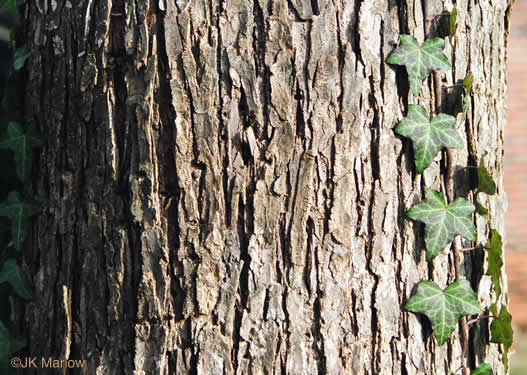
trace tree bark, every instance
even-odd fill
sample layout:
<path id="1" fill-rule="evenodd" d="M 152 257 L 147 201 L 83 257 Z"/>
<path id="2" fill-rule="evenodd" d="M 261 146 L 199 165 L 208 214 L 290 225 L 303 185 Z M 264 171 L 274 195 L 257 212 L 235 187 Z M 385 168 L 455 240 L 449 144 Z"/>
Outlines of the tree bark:
<path id="1" fill-rule="evenodd" d="M 425 261 L 422 226 L 406 219 L 404 213 L 424 196 L 425 188 L 442 189 L 446 169 L 439 157 L 423 175 L 416 175 L 410 142 L 391 130 L 404 115 L 409 102 L 433 108 L 432 83 L 426 80 L 419 100 L 409 92 L 405 70 L 384 63 L 402 34 L 412 34 L 422 43 L 427 18 L 453 7 L 450 2 L 431 1 L 426 16 L 421 1 L 326 0 L 138 1 L 84 1 L 77 3 L 28 2 L 28 37 L 35 49 L 28 62 L 27 120 L 37 120 L 46 144 L 40 153 L 37 192 L 44 208 L 34 227 L 33 250 L 26 258 L 36 297 L 26 310 L 31 355 L 88 360 L 85 369 L 62 371 L 78 374 L 455 374 L 462 362 L 458 328 L 448 343 L 439 348 L 427 319 L 403 310 L 418 280 L 431 279 L 442 287 L 454 281 L 453 255 L 446 250 L 431 263 Z M 498 195 L 488 198 L 489 221 L 475 216 L 479 244 L 485 241 L 491 228 L 504 231 L 505 198 L 502 186 L 506 80 L 505 71 L 510 4 L 507 0 L 459 0 L 455 42 L 446 41 L 445 55 L 451 56 L 453 70 L 440 75 L 447 86 L 473 72 L 473 94 L 466 124 L 458 131 L 466 136 L 466 149 L 453 151 L 457 167 L 484 162 L 498 183 Z M 505 374 L 497 345 L 489 345 L 488 319 L 471 328 L 467 364 L 491 363 L 496 374 Z M 464 254 L 462 273 L 472 284 L 485 308 L 496 300 L 481 251 Z M 472 196 L 473 173 L 456 174 L 456 196 Z"/>

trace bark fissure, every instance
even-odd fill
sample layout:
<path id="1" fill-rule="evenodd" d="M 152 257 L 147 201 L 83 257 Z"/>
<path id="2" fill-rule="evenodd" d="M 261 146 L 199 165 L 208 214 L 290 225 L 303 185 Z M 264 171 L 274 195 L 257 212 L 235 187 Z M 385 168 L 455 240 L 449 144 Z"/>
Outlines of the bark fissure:
<path id="1" fill-rule="evenodd" d="M 393 48 L 402 32 L 421 36 L 425 22 L 421 1 L 403 3 L 366 1 L 270 0 L 127 2 L 116 0 L 109 4 L 94 2 L 40 14 L 35 4 L 28 5 L 31 21 L 29 30 L 36 47 L 27 64 L 30 81 L 27 116 L 38 120 L 47 142 L 41 153 L 42 170 L 37 185 L 46 207 L 37 225 L 39 253 L 31 256 L 36 300 L 27 310 L 32 355 L 48 350 L 88 359 L 88 374 L 110 369 L 116 373 L 159 374 L 393 374 L 454 373 L 461 348 L 450 342 L 447 349 L 434 354 L 435 344 L 428 322 L 402 310 L 416 282 L 427 277 L 443 284 L 452 277 L 452 263 L 428 265 L 423 256 L 422 229 L 405 220 L 404 213 L 430 187 L 438 189 L 442 168 L 436 161 L 422 176 L 415 173 L 411 144 L 395 136 L 391 130 L 412 98 L 404 69 L 385 66 L 385 57 Z M 490 9 L 487 3 L 459 3 L 457 44 L 449 45 L 456 69 L 446 82 L 462 79 L 461 72 L 473 71 L 475 80 L 466 129 L 470 150 L 455 155 L 455 164 L 471 158 L 479 162 L 483 150 L 492 150 L 489 163 L 495 176 L 500 176 L 503 90 L 504 30 L 510 10 L 505 0 L 497 0 Z M 492 298 L 471 256 L 464 273 L 478 286 L 482 303 Z M 469 364 L 498 358 L 496 349 L 476 353 L 469 347 Z M 501 196 L 489 204 L 491 221 L 500 229 Z M 475 340 L 488 341 L 485 327 L 474 326 Z M 478 235 L 484 236 L 486 225 L 477 218 Z M 488 38 L 479 38 L 482 30 L 492 30 Z"/>

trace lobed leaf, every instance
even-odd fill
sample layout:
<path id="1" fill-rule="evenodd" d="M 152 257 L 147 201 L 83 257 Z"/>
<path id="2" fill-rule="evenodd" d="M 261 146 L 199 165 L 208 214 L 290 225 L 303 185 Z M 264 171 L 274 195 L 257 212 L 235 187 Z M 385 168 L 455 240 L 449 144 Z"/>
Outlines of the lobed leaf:
<path id="1" fill-rule="evenodd" d="M 476 192 L 476 199 L 474 199 L 474 205 L 476 208 L 476 212 L 482 216 L 484 217 L 488 217 L 489 212 L 483 203 L 480 202 L 478 192 Z"/>
<path id="2" fill-rule="evenodd" d="M 410 311 L 426 315 L 431 322 L 433 330 L 436 336 L 439 345 L 443 345 L 448 340 L 458 321 L 462 317 L 468 315 L 478 314 L 481 309 L 476 295 L 467 280 L 458 280 L 449 286 L 443 291 L 434 283 L 430 281 L 422 281 L 418 283 L 416 294 L 407 302 L 406 309 Z"/>
<path id="3" fill-rule="evenodd" d="M 463 141 L 455 129 L 455 117 L 441 113 L 430 121 L 429 117 L 422 106 L 410 104 L 408 108 L 408 115 L 394 128 L 395 132 L 412 140 L 417 172 L 422 173 L 431 163 L 434 158 L 441 149 L 445 147 L 454 148 L 464 148 Z"/>
<path id="4" fill-rule="evenodd" d="M 12 239 L 15 249 L 21 250 L 26 237 L 27 229 L 29 221 L 29 217 L 33 216 L 39 213 L 40 210 L 38 204 L 31 202 L 22 201 L 18 192 L 11 192 L 8 196 L 8 201 L 0 204 L 0 216 L 4 216 L 9 218 L 11 222 L 11 229 Z"/>
<path id="5" fill-rule="evenodd" d="M 503 244 L 502 239 L 500 235 L 496 230 L 492 230 L 491 237 L 488 241 L 486 245 L 486 250 L 488 253 L 488 269 L 486 275 L 491 276 L 495 291 L 496 291 L 496 298 L 499 298 L 501 294 L 501 269 L 503 265 L 503 254 L 502 250 Z"/>
<path id="6" fill-rule="evenodd" d="M 0 8 L 4 9 L 8 9 L 12 11 L 15 13 L 18 11 L 18 7 L 24 4 L 25 2 L 25 0 L 0 0 Z"/>
<path id="7" fill-rule="evenodd" d="M 27 300 L 30 300 L 32 297 L 30 289 L 27 286 L 24 274 L 20 268 L 17 264 L 15 259 L 11 258 L 5 261 L 3 267 L 1 272 L 0 270 L 0 283 L 6 282 L 10 284 L 18 295 Z"/>
<path id="8" fill-rule="evenodd" d="M 478 184 L 477 189 L 479 192 L 483 192 L 489 195 L 493 195 L 496 194 L 496 185 L 490 176 L 488 172 L 484 166 L 482 161 L 481 161 L 477 171 L 478 179 Z"/>
<path id="9" fill-rule="evenodd" d="M 486 207 L 479 201 L 478 194 L 476 194 L 476 197 L 474 201 L 476 212 L 482 216 L 487 217 L 488 215 L 488 211 Z"/>
<path id="10" fill-rule="evenodd" d="M 24 130 L 20 124 L 16 122 L 9 122 L 8 124 L 7 133 L 4 138 L 0 140 L 0 149 L 9 149 L 13 151 L 16 164 L 16 172 L 21 181 L 25 181 L 30 176 L 32 161 L 32 148 L 41 146 L 41 141 L 33 133 L 31 127 L 28 132 L 24 132 Z"/>
<path id="11" fill-rule="evenodd" d="M 13 65 L 15 70 L 19 70 L 22 69 L 25 64 L 25 62 L 29 56 L 29 52 L 28 48 L 24 46 L 25 47 L 18 48 L 15 52 L 14 61 Z"/>
<path id="12" fill-rule="evenodd" d="M 470 97 L 468 95 L 464 95 L 462 100 L 463 106 L 463 111 L 461 116 L 460 117 L 462 122 L 466 120 L 467 112 L 468 114 L 469 105 L 469 101 Z"/>
<path id="13" fill-rule="evenodd" d="M 492 367 L 490 365 L 486 364 L 481 364 L 477 369 L 471 372 L 471 375 L 493 375 Z"/>
<path id="14" fill-rule="evenodd" d="M 444 40 L 440 38 L 435 38 L 427 40 L 420 47 L 417 41 L 413 36 L 403 34 L 400 37 L 400 46 L 391 54 L 387 60 L 388 64 L 405 65 L 408 73 L 410 87 L 415 97 L 418 96 L 422 85 L 422 81 L 426 79 L 431 72 L 438 69 L 446 70 L 451 69 L 451 65 L 448 59 L 442 52 L 444 45 Z"/>
<path id="15" fill-rule="evenodd" d="M 464 198 L 459 198 L 447 206 L 442 194 L 429 188 L 426 192 L 426 199 L 415 205 L 407 212 L 407 216 L 411 219 L 425 223 L 425 240 L 428 262 L 436 257 L 453 239 L 458 234 L 471 241 L 476 241 L 476 231 L 472 219 L 472 214 L 475 209 L 474 205 Z"/>
<path id="16" fill-rule="evenodd" d="M 497 307 L 494 303 L 489 309 L 496 318 L 492 322 L 490 327 L 491 333 L 491 337 L 490 342 L 495 343 L 503 344 L 504 348 L 503 355 L 503 361 L 505 368 L 505 373 L 509 372 L 508 371 L 508 351 L 512 344 L 513 340 L 513 330 L 511 325 L 512 317 L 508 311 L 506 306 L 502 306 L 498 316 Z"/>
<path id="17" fill-rule="evenodd" d="M 452 38 L 455 35 L 457 23 L 456 19 L 457 17 L 457 9 L 455 5 L 450 13 L 449 22 L 449 34 Z"/>
<path id="18" fill-rule="evenodd" d="M 463 85 L 465 89 L 466 95 L 470 95 L 473 82 L 473 75 L 470 71 L 465 78 L 463 80 Z"/>
<path id="19" fill-rule="evenodd" d="M 26 341 L 24 338 L 11 335 L 9 331 L 5 326 L 0 320 L 0 368 L 8 368 L 9 362 L 9 358 L 11 354 L 16 352 L 26 346 Z"/>

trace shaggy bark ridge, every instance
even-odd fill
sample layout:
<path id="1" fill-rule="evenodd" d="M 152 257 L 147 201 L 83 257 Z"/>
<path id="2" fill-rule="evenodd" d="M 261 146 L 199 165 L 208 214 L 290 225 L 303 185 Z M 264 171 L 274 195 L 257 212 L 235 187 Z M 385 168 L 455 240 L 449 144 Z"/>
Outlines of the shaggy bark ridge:
<path id="1" fill-rule="evenodd" d="M 28 33 L 36 51 L 28 60 L 27 119 L 37 119 L 44 140 L 37 191 L 43 206 L 33 234 L 34 252 L 26 259 L 35 285 L 35 299 L 26 310 L 31 355 L 88 360 L 82 374 L 452 374 L 458 369 L 462 352 L 457 327 L 452 340 L 439 348 L 427 321 L 402 309 L 418 281 L 431 278 L 441 289 L 455 279 L 452 251 L 442 251 L 431 267 L 424 257 L 423 227 L 404 219 L 404 213 L 424 196 L 426 188 L 440 190 L 446 168 L 437 157 L 421 176 L 415 173 L 412 145 L 392 131 L 410 102 L 432 109 L 431 81 L 424 81 L 419 100 L 410 93 L 404 70 L 385 64 L 402 34 L 412 34 L 422 44 L 426 22 L 421 1 L 327 0 L 260 0 L 86 1 L 79 3 L 35 1 L 29 5 Z M 505 67 L 510 5 L 506 0 L 458 1 L 456 43 L 445 43 L 454 70 L 440 75 L 444 85 L 452 85 L 472 71 L 474 78 L 473 94 L 465 128 L 460 130 L 465 147 L 452 153 L 454 166 L 471 164 L 484 158 L 499 192 L 485 203 L 490 219 L 475 218 L 478 241 L 484 241 L 491 227 L 503 232 L 504 195 L 502 190 L 503 132 L 505 121 Z M 468 364 L 484 362 L 496 364 L 495 373 L 501 374 L 498 346 L 488 346 L 488 324 L 471 325 Z M 477 292 L 481 306 L 491 305 L 491 277 L 484 275 L 482 252 L 465 253 L 462 272 Z M 470 173 L 458 173 L 453 181 L 457 196 L 467 196 Z M 427 12 L 438 15 L 453 4 L 433 1 Z"/>

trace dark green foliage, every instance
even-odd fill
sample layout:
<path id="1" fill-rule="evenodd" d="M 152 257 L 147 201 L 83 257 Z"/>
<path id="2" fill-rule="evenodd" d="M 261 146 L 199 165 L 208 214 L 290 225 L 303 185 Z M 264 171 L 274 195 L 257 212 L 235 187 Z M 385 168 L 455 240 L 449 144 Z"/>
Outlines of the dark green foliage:
<path id="1" fill-rule="evenodd" d="M 17 294 L 21 297 L 27 300 L 31 300 L 32 296 L 31 292 L 26 283 L 25 277 L 20 267 L 16 264 L 16 260 L 12 258 L 5 260 L 2 270 L 0 272 L 0 283 L 6 282 L 10 284 Z"/>
<path id="2" fill-rule="evenodd" d="M 25 64 L 25 62 L 29 56 L 29 51 L 26 46 L 19 48 L 15 51 L 14 62 L 14 70 L 18 70 L 22 69 Z"/>
<path id="3" fill-rule="evenodd" d="M 14 14 L 18 14 L 18 7 L 25 3 L 25 0 L 0 0 L 0 8 L 2 9 L 6 9 L 10 11 Z"/>
<path id="4" fill-rule="evenodd" d="M 473 76 L 471 72 L 463 79 L 463 85 L 465 89 L 466 94 L 469 95 L 470 95 L 471 90 L 473 82 Z"/>
<path id="5" fill-rule="evenodd" d="M 490 341 L 493 343 L 503 344 L 503 362 L 505 366 L 505 372 L 508 372 L 508 351 L 512 344 L 513 340 L 513 330 L 511 325 L 512 317 L 508 311 L 506 306 L 502 306 L 499 315 L 498 314 L 497 306 L 494 303 L 489 309 L 496 318 L 492 321 L 490 329 L 491 331 L 491 337 Z"/>
<path id="6" fill-rule="evenodd" d="M 479 201 L 478 196 L 476 193 L 474 203 L 476 210 L 477 213 L 485 217 L 489 216 L 488 215 L 488 211 L 484 205 Z"/>
<path id="7" fill-rule="evenodd" d="M 0 26 L 2 30 L 0 37 L 0 157 L 3 162 L 0 167 L 0 302 L 3 306 L 0 310 L 0 373 L 5 374 L 15 372 L 9 363 L 10 357 L 26 345 L 26 340 L 15 333 L 20 331 L 22 327 L 18 314 L 21 313 L 18 297 L 28 300 L 32 298 L 31 288 L 26 282 L 25 276 L 16 260 L 18 253 L 23 247 L 24 241 L 27 236 L 29 217 L 39 213 L 38 204 L 28 197 L 33 195 L 30 182 L 33 148 L 42 145 L 32 124 L 21 124 L 15 120 L 23 116 L 24 80 L 16 71 L 22 68 L 29 57 L 29 49 L 17 45 L 21 37 L 14 38 L 14 31 L 20 18 L 18 12 L 25 0 L 0 0 Z M 4 94 L 7 88 L 9 95 Z M 24 192 L 23 199 L 20 192 Z"/>
<path id="8" fill-rule="evenodd" d="M 431 72 L 436 69 L 445 70 L 451 69 L 451 65 L 447 58 L 442 52 L 444 45 L 444 40 L 440 38 L 435 38 L 425 41 L 420 47 L 417 41 L 412 35 L 400 35 L 400 46 L 391 54 L 387 60 L 388 64 L 405 65 L 408 73 L 410 87 L 415 97 L 418 96 L 422 85 L 422 81 L 426 79 Z"/>
<path id="9" fill-rule="evenodd" d="M 452 240 L 458 234 L 469 240 L 476 241 L 476 233 L 472 218 L 472 214 L 475 209 L 474 205 L 464 198 L 459 198 L 447 206 L 443 196 L 438 192 L 429 188 L 426 193 L 426 200 L 415 205 L 412 209 L 407 212 L 407 216 L 412 219 L 425 223 L 425 240 L 427 255 L 427 260 L 433 260 Z"/>
<path id="10" fill-rule="evenodd" d="M 477 369 L 471 372 L 471 375 L 493 375 L 492 367 L 490 365 L 486 364 L 481 364 Z"/>
<path id="11" fill-rule="evenodd" d="M 466 118 L 466 117 L 468 110 L 470 95 L 473 79 L 472 73 L 470 73 L 463 79 L 463 84 L 465 92 L 463 96 L 462 103 L 463 101 L 463 117 L 462 115 L 463 122 Z"/>
<path id="12" fill-rule="evenodd" d="M 464 144 L 455 127 L 455 117 L 442 113 L 431 120 L 422 106 L 418 105 L 409 105 L 408 114 L 395 128 L 395 132 L 411 139 L 413 143 L 417 173 L 422 173 L 431 163 L 434 157 L 445 147 L 454 148 L 463 148 Z"/>
<path id="13" fill-rule="evenodd" d="M 478 184 L 477 188 L 478 192 L 483 192 L 489 195 L 494 195 L 496 192 L 496 185 L 495 183 L 484 166 L 482 161 L 478 169 L 477 173 L 478 177 Z"/>
<path id="14" fill-rule="evenodd" d="M 430 281 L 423 281 L 419 282 L 416 294 L 410 299 L 406 305 L 406 309 L 410 311 L 425 314 L 430 320 L 439 345 L 443 345 L 448 340 L 458 321 L 462 316 L 477 314 L 480 312 L 480 306 L 476 295 L 467 280 L 458 280 L 443 291 L 434 283 Z"/>
<path id="15" fill-rule="evenodd" d="M 34 202 L 21 200 L 20 193 L 16 192 L 10 192 L 7 202 L 0 203 L 0 216 L 4 216 L 9 218 L 11 222 L 11 230 L 13 246 L 20 251 L 22 248 L 26 237 L 29 220 L 29 217 L 33 216 L 39 213 L 40 209 L 38 205 Z"/>
<path id="16" fill-rule="evenodd" d="M 18 177 L 21 181 L 25 181 L 31 176 L 31 167 L 33 159 L 33 154 L 32 149 L 35 147 L 41 147 L 41 140 L 35 135 L 35 131 L 30 127 L 26 132 L 18 122 L 9 122 L 6 133 L 0 140 L 0 149 L 8 149 L 13 151 L 16 164 L 16 172 Z"/>
<path id="17" fill-rule="evenodd" d="M 500 235 L 496 230 L 492 230 L 491 237 L 488 241 L 486 245 L 486 250 L 488 253 L 488 269 L 486 275 L 491 276 L 493 283 L 494 289 L 496 293 L 496 298 L 499 298 L 501 294 L 501 271 L 503 264 L 503 257 L 502 248 L 503 244 L 502 239 Z"/>
<path id="18" fill-rule="evenodd" d="M 26 340 L 24 338 L 16 336 L 11 334 L 5 325 L 0 321 L 0 369 L 9 369 L 9 359 L 12 354 L 18 351 L 23 348 L 26 344 Z"/>
<path id="19" fill-rule="evenodd" d="M 426 190 L 426 199 L 412 207 L 407 213 L 408 218 L 425 223 L 426 259 L 431 262 L 458 234 L 471 241 L 476 241 L 476 232 L 472 217 L 475 210 L 486 218 L 488 214 L 487 208 L 478 200 L 478 193 L 496 194 L 496 185 L 481 161 L 478 171 L 478 185 L 475 194 L 474 204 L 463 198 L 457 198 L 448 205 L 441 193 L 431 189 Z M 481 312 L 477 296 L 467 280 L 457 280 L 443 291 L 434 282 L 425 280 L 418 283 L 416 294 L 406 303 L 406 310 L 425 314 L 430 320 L 439 344 L 444 344 L 449 338 L 460 318 Z M 421 105 L 409 104 L 407 116 L 394 128 L 395 132 L 412 140 L 417 173 L 422 173 L 443 148 L 464 148 L 463 140 L 456 131 L 456 118 L 440 112 L 432 121 Z M 419 95 L 422 83 L 433 70 L 452 68 L 447 58 L 442 52 L 444 41 L 438 38 L 426 40 L 421 47 L 413 36 L 401 35 L 400 46 L 386 59 L 389 64 L 406 65 L 411 90 L 415 96 Z M 496 230 L 492 230 L 491 236 L 485 248 L 488 252 L 488 268 L 486 274 L 491 276 L 498 299 L 501 295 L 502 238 Z M 491 342 L 504 344 L 503 360 L 507 372 L 508 366 L 507 352 L 512 342 L 512 329 L 510 325 L 511 317 L 504 305 L 498 317 L 491 324 Z M 473 76 L 470 71 L 463 80 L 462 115 L 457 116 L 458 120 L 465 121 L 468 111 L 473 80 Z M 457 10 L 454 6 L 448 17 L 449 37 L 454 37 L 457 25 Z M 493 375 L 492 368 L 489 364 L 483 364 L 471 372 L 472 375 Z M 453 171 L 452 166 L 448 164 L 447 179 L 452 187 Z M 440 84 L 434 80 L 436 94 L 440 89 Z M 455 263 L 456 274 L 460 274 L 459 263 Z M 490 309 L 497 316 L 497 307 L 493 305 Z M 466 351 L 467 338 L 462 346 Z M 457 252 L 455 260 L 461 258 Z M 463 360 L 463 374 L 466 368 Z M 449 196 L 455 193 L 449 190 Z M 461 249 L 467 251 L 476 248 Z"/>
<path id="20" fill-rule="evenodd" d="M 457 24 L 457 9 L 455 5 L 450 13 L 449 22 L 449 33 L 450 37 L 453 37 L 455 35 Z"/>

